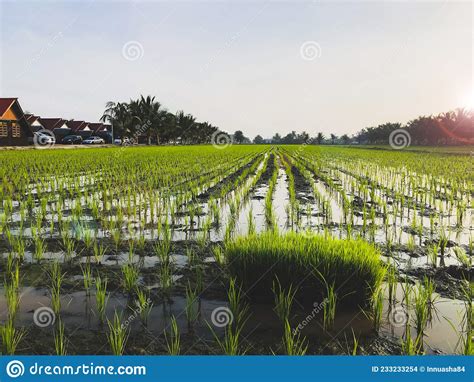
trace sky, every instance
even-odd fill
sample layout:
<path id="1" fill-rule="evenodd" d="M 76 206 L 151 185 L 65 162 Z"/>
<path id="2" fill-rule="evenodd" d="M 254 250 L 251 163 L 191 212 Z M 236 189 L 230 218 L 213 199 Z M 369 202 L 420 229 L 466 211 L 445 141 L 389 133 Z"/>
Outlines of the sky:
<path id="1" fill-rule="evenodd" d="M 436 114 L 473 104 L 473 15 L 471 2 L 413 2 L 311 1 L 305 2 L 275 1 L 120 1 L 0 1 L 0 97 L 18 97 L 23 109 L 44 117 L 59 117 L 93 122 L 98 121 L 108 101 L 127 101 L 140 95 L 152 95 L 170 111 L 183 110 L 228 132 L 241 130 L 251 138 L 258 134 L 267 137 L 292 131 L 307 131 L 312 137 L 318 132 L 350 135 L 366 127 L 388 122 L 406 122 L 420 115 Z"/>

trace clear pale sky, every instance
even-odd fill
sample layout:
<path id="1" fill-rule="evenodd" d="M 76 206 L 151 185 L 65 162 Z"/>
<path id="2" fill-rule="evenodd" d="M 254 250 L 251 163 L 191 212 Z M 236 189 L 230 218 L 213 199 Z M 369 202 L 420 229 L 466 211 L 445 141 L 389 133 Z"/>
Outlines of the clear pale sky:
<path id="1" fill-rule="evenodd" d="M 4 97 L 18 97 L 24 109 L 41 116 L 93 121 L 98 121 L 107 101 L 124 101 L 143 95 L 154 95 L 171 112 L 181 109 L 230 132 L 240 129 L 248 136 L 282 134 L 292 130 L 341 134 L 354 133 L 363 128 L 385 122 L 405 122 L 419 115 L 443 112 L 459 106 L 472 106 L 473 72 L 473 43 L 472 6 L 470 2 L 287 2 L 232 2 L 84 1 L 80 2 L 40 1 L 0 1 L 1 46 L 0 53 L 0 94 Z M 316 49 L 316 57 L 303 55 L 302 46 L 307 42 Z M 136 47 L 139 55 L 132 56 Z"/>

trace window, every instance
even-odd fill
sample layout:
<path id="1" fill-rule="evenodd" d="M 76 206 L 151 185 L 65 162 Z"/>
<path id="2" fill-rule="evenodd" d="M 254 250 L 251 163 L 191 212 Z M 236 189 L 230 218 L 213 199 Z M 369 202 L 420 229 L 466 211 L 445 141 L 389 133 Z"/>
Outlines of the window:
<path id="1" fill-rule="evenodd" d="M 8 129 L 7 122 L 4 122 L 0 121 L 0 137 L 8 137 Z"/>
<path id="2" fill-rule="evenodd" d="M 16 122 L 12 122 L 12 137 L 16 137 L 17 138 L 21 136 L 20 127 L 18 123 Z"/>

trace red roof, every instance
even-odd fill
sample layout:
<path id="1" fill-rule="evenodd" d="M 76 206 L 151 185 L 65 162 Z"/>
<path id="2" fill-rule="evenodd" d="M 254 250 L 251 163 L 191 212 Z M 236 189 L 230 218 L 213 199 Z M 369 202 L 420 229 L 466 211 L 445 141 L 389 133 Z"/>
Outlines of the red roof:
<path id="1" fill-rule="evenodd" d="M 88 124 L 84 121 L 78 121 L 73 120 L 66 122 L 68 127 L 72 129 L 70 130 L 76 131 L 83 130 Z"/>
<path id="2" fill-rule="evenodd" d="M 95 132 L 100 131 L 102 131 L 104 126 L 103 123 L 88 123 L 89 128 L 93 131 Z"/>
<path id="3" fill-rule="evenodd" d="M 41 117 L 37 116 L 36 116 L 32 114 L 25 114 L 25 117 L 27 121 L 30 125 L 36 121 Z"/>
<path id="4" fill-rule="evenodd" d="M 17 101 L 17 98 L 0 98 L 0 117 L 12 106 L 15 101 Z"/>
<path id="5" fill-rule="evenodd" d="M 40 123 L 44 126 L 43 127 L 47 129 L 52 131 L 54 128 L 61 127 L 66 121 L 61 118 L 39 118 Z"/>

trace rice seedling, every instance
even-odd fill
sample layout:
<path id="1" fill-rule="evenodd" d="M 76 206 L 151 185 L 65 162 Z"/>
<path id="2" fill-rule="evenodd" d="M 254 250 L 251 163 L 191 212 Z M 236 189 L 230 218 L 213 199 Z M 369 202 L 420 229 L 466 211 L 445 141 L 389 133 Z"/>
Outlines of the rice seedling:
<path id="1" fill-rule="evenodd" d="M 223 266 L 224 264 L 224 254 L 222 248 L 218 245 L 213 248 L 212 252 L 215 260 L 218 265 Z"/>
<path id="2" fill-rule="evenodd" d="M 171 290 L 173 283 L 173 274 L 172 267 L 171 263 L 167 262 L 168 263 L 162 263 L 160 267 L 160 280 L 162 289 L 164 294 L 169 298 L 170 298 Z"/>
<path id="3" fill-rule="evenodd" d="M 2 353 L 4 354 L 11 355 L 15 354 L 17 348 L 19 344 L 23 338 L 25 334 L 25 330 L 15 328 L 12 319 L 8 319 L 3 325 L 0 325 L 0 335 L 2 339 Z"/>
<path id="4" fill-rule="evenodd" d="M 185 311 L 188 324 L 188 329 L 191 330 L 194 324 L 198 319 L 199 313 L 197 306 L 198 293 L 197 293 L 196 289 L 191 287 L 189 281 L 186 287 L 186 302 Z"/>
<path id="5" fill-rule="evenodd" d="M 90 296 L 90 290 L 93 281 L 92 278 L 91 266 L 89 262 L 86 262 L 83 266 L 81 263 L 80 267 L 82 272 L 83 278 L 83 283 L 85 291 L 87 296 Z"/>
<path id="6" fill-rule="evenodd" d="M 136 297 L 135 301 L 136 311 L 140 316 L 141 320 L 144 325 L 147 325 L 149 316 L 152 308 L 153 304 L 148 293 L 144 290 L 136 287 Z"/>
<path id="7" fill-rule="evenodd" d="M 36 236 L 34 240 L 35 244 L 35 248 L 34 255 L 35 260 L 39 263 L 43 258 L 46 251 L 46 246 L 44 241 L 45 240 L 38 236 Z"/>
<path id="8" fill-rule="evenodd" d="M 107 279 L 102 279 L 99 275 L 95 279 L 96 293 L 95 297 L 96 299 L 96 306 L 100 321 L 104 322 L 105 318 L 105 314 L 106 306 L 108 298 L 107 291 Z"/>
<path id="9" fill-rule="evenodd" d="M 136 286 L 138 282 L 139 275 L 139 271 L 135 265 L 131 264 L 124 264 L 121 269 L 123 277 L 123 284 L 125 291 L 126 291 L 130 294 L 132 294 L 135 290 Z"/>
<path id="10" fill-rule="evenodd" d="M 371 316 L 373 321 L 374 329 L 377 333 L 379 331 L 382 320 L 383 306 L 383 299 L 384 297 L 382 288 L 378 287 L 374 292 L 371 301 Z"/>
<path id="11" fill-rule="evenodd" d="M 65 327 L 63 322 L 59 319 L 58 321 L 53 335 L 56 355 L 66 355 L 67 353 L 67 340 L 65 334 Z"/>
<path id="12" fill-rule="evenodd" d="M 283 323 L 289 320 L 292 306 L 294 297 L 297 291 L 291 284 L 289 289 L 285 291 L 282 287 L 277 277 L 273 285 L 273 290 L 275 302 L 275 306 L 274 309 L 279 319 Z"/>
<path id="13" fill-rule="evenodd" d="M 123 355 L 129 334 L 128 328 L 123 325 L 121 316 L 115 310 L 113 321 L 107 320 L 108 328 L 107 338 L 113 355 L 118 356 Z"/>
<path id="14" fill-rule="evenodd" d="M 18 293 L 18 287 L 13 283 L 14 282 L 10 283 L 5 282 L 4 285 L 5 297 L 8 309 L 8 318 L 13 321 L 14 321 L 15 318 L 18 311 L 19 306 L 20 302 L 20 297 Z"/>
<path id="15" fill-rule="evenodd" d="M 414 314 L 415 324 L 416 330 L 419 337 L 423 337 L 423 334 L 427 325 L 429 317 L 429 312 L 426 289 L 423 284 L 419 283 L 415 291 L 413 301 Z"/>
<path id="16" fill-rule="evenodd" d="M 53 310 L 56 315 L 59 315 L 61 308 L 61 289 L 62 285 L 65 275 L 66 274 L 62 273 L 61 266 L 59 262 L 55 261 L 51 265 L 48 272 L 50 277 L 51 285 L 50 289 L 51 297 L 51 305 Z"/>
<path id="17" fill-rule="evenodd" d="M 180 335 L 180 334 L 176 319 L 173 315 L 171 318 L 171 332 L 169 335 L 169 339 L 165 330 L 164 332 L 166 347 L 169 355 L 179 355 L 181 350 Z"/>
<path id="18" fill-rule="evenodd" d="M 305 355 L 308 349 L 308 345 L 306 339 L 301 337 L 300 333 L 292 330 L 289 321 L 285 319 L 284 326 L 284 333 L 282 341 L 283 351 L 284 349 L 284 354 L 291 356 L 300 356 Z"/>
<path id="19" fill-rule="evenodd" d="M 103 245 L 96 242 L 93 247 L 93 254 L 96 264 L 100 264 L 102 261 L 103 257 L 105 254 L 107 250 L 107 248 Z"/>
<path id="20" fill-rule="evenodd" d="M 416 336 L 414 339 L 411 334 L 411 329 L 409 324 L 408 324 L 404 335 L 401 340 L 401 347 L 402 355 L 419 355 L 423 353 L 422 347 L 423 345 L 422 336 Z"/>

